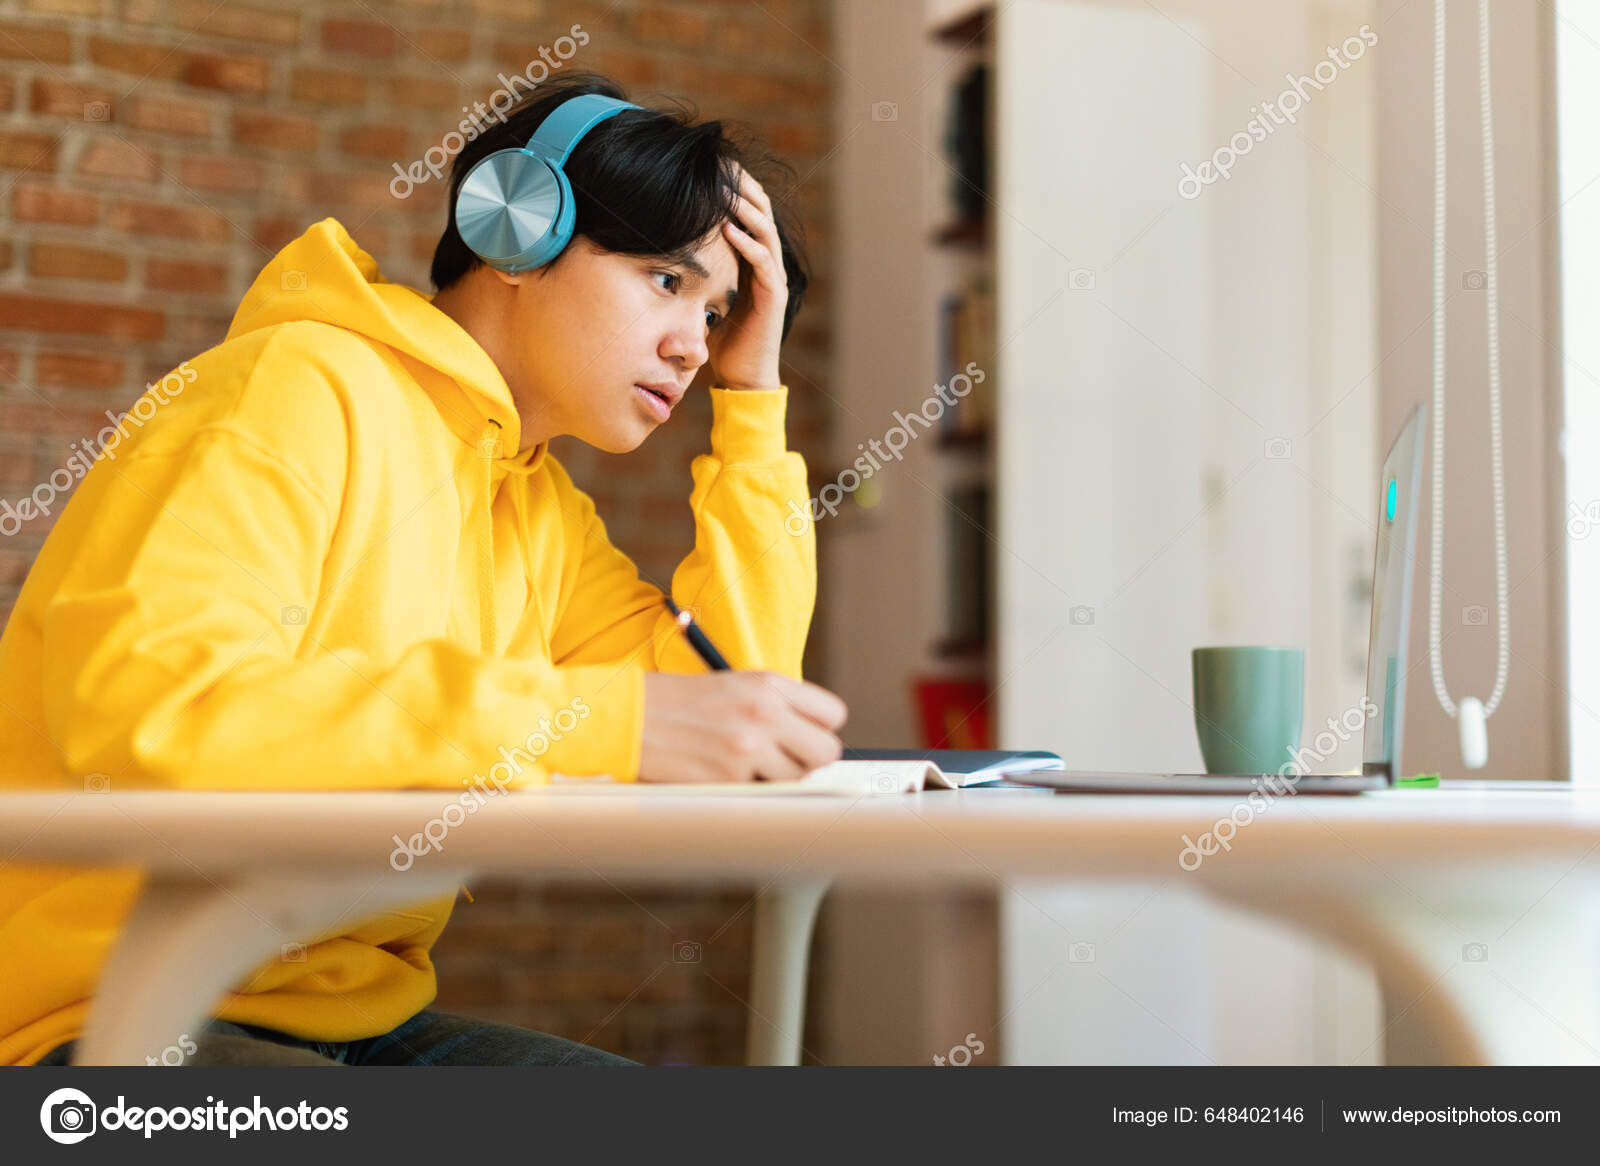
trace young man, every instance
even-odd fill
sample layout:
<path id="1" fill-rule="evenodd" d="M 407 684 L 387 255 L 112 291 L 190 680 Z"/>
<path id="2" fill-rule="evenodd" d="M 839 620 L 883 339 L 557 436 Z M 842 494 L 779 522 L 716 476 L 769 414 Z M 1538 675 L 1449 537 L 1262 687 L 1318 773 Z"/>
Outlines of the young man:
<path id="1" fill-rule="evenodd" d="M 766 195 L 718 125 L 636 108 L 614 113 L 581 136 L 563 167 L 577 200 L 572 239 L 552 262 L 513 272 L 480 262 L 457 231 L 456 191 L 474 164 L 497 149 L 524 146 L 551 113 L 579 94 L 623 95 L 606 79 L 577 75 L 547 86 L 461 152 L 452 169 L 450 219 L 433 260 L 433 299 L 388 281 L 338 222 L 324 219 L 274 257 L 247 293 L 222 344 L 196 357 L 104 447 L 42 547 L 0 644 L 0 784 L 102 790 L 518 789 L 563 773 L 645 781 L 790 780 L 839 756 L 843 702 L 798 677 L 815 591 L 814 533 L 785 530 L 790 501 L 806 507 L 806 467 L 785 445 L 778 353 L 804 289 L 804 276 Z M 621 1060 L 556 1037 L 426 1011 L 436 989 L 429 951 L 452 911 L 453 897 L 379 915 L 264 965 L 225 996 L 188 1063 L 516 1064 Z M 138 871 L 9 866 L 0 870 L 0 1064 L 67 1063 L 110 947 L 141 886 Z M 663 597 L 610 542 L 593 506 L 546 449 L 562 433 L 614 453 L 634 449 L 664 422 L 707 362 L 713 375 L 710 451 L 692 464 L 696 542 L 670 583 L 736 671 L 709 673 L 676 627 Z"/>

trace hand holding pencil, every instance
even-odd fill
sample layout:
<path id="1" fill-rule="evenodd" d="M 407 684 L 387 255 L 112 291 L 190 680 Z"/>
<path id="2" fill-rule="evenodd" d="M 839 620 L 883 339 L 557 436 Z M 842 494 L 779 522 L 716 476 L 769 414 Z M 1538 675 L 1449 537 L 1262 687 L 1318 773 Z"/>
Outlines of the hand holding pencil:
<path id="1" fill-rule="evenodd" d="M 823 687 L 774 672 L 733 669 L 690 615 L 667 598 L 667 605 L 690 643 L 712 671 L 694 675 L 650 671 L 645 677 L 645 714 L 638 780 L 642 782 L 739 782 L 751 780 L 794 780 L 842 756 L 842 743 L 836 735 L 848 716 L 844 701 Z"/>

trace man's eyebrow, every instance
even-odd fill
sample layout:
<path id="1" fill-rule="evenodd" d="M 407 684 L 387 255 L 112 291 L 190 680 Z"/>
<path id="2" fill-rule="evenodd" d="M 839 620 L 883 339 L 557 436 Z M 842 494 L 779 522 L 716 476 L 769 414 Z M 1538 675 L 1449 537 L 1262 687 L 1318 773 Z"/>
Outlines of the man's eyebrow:
<path id="1" fill-rule="evenodd" d="M 665 254 L 663 258 L 669 265 L 682 267 L 701 280 L 709 278 L 709 271 L 695 256 L 694 252 L 685 247 Z M 729 312 L 736 306 L 738 299 L 737 287 L 727 289 L 724 298 Z"/>

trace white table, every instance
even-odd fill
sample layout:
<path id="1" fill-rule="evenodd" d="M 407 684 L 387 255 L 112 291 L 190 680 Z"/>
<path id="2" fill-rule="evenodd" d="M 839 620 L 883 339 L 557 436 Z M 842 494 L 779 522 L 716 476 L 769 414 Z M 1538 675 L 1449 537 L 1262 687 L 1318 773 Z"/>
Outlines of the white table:
<path id="1" fill-rule="evenodd" d="M 1191 874 L 1179 871 L 1180 834 L 1196 839 L 1239 804 L 1233 798 L 1084 796 L 990 790 L 867 798 L 683 796 L 658 788 L 619 787 L 600 792 L 532 791 L 494 798 L 403 874 L 390 868 L 393 835 L 411 836 L 448 803 L 441 792 L 289 794 L 223 793 L 25 793 L 0 796 L 0 852 L 12 860 L 146 864 L 150 881 L 111 957 L 75 1059 L 83 1064 L 136 1064 L 205 1017 L 227 986 L 292 942 L 401 904 L 424 901 L 478 875 L 752 884 L 765 889 L 758 911 L 750 1052 L 752 1063 L 797 1063 L 806 953 L 817 903 L 829 882 L 1000 887 L 1017 878 L 1117 884 L 1162 882 L 1180 874 L 1211 895 L 1329 939 L 1372 962 L 1389 1005 L 1388 1060 L 1452 1064 L 1600 1062 L 1600 795 L 1566 789 L 1393 791 L 1351 798 L 1292 797 L 1276 801 Z M 1489 960 L 1476 959 L 1478 943 L 1492 944 Z"/>

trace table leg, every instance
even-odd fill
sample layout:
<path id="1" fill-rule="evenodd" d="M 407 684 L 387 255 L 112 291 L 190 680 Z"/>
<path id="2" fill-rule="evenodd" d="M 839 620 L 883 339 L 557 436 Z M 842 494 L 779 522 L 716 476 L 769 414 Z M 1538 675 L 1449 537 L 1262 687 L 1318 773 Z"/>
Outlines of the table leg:
<path id="1" fill-rule="evenodd" d="M 248 875 L 220 886 L 203 878 L 152 874 L 125 924 L 100 979 L 84 1036 L 76 1043 L 74 1065 L 142 1065 L 203 1023 L 215 1001 L 238 979 L 279 953 L 284 943 L 311 938 L 334 924 L 359 900 L 363 918 L 395 906 L 425 901 L 448 893 L 464 876 L 461 871 L 383 874 L 363 871 Z"/>
<path id="2" fill-rule="evenodd" d="M 808 879 L 777 884 L 758 896 L 755 916 L 751 998 L 747 1045 L 747 1064 L 799 1066 L 810 943 L 820 903 L 829 883 L 827 879 Z"/>
<path id="3" fill-rule="evenodd" d="M 1512 897 L 1480 885 L 1480 898 L 1460 894 L 1466 888 L 1400 887 L 1380 898 L 1289 897 L 1228 889 L 1223 897 L 1335 942 L 1373 964 L 1384 998 L 1383 1060 L 1388 1064 L 1498 1065 L 1600 1064 L 1600 914 L 1594 878 L 1575 876 L 1554 887 L 1537 883 Z"/>

